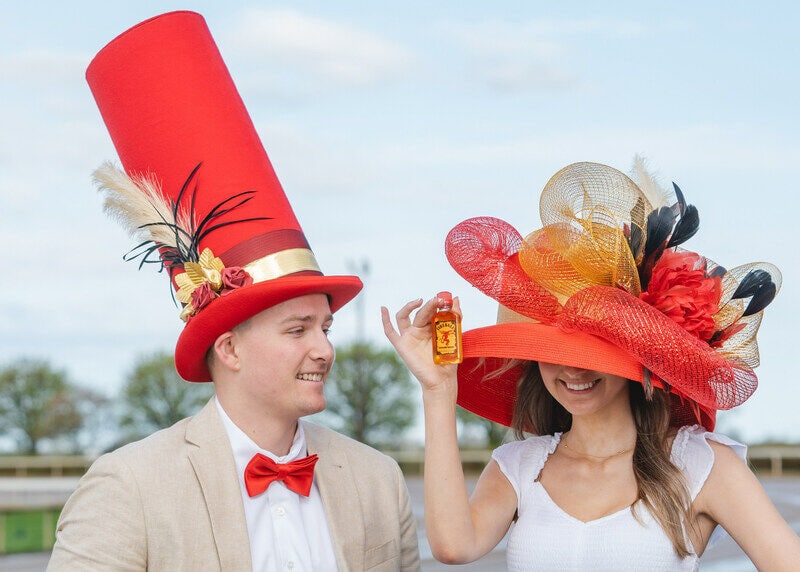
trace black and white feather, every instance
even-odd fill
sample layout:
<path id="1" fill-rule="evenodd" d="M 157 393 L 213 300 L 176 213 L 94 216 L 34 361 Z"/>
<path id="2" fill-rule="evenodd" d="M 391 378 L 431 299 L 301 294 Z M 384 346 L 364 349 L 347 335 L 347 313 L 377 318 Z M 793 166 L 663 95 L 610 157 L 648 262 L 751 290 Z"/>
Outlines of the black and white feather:
<path id="1" fill-rule="evenodd" d="M 194 167 L 174 201 L 165 197 L 156 178 L 151 175 L 131 177 L 107 161 L 94 172 L 94 180 L 100 192 L 104 194 L 104 211 L 119 222 L 130 235 L 141 242 L 125 255 L 126 260 L 140 259 L 139 268 L 148 263 L 160 264 L 159 272 L 165 268 L 172 274 L 177 269 L 182 269 L 186 262 L 198 262 L 200 254 L 200 242 L 210 233 L 229 224 L 266 219 L 270 217 L 255 217 L 217 222 L 220 217 L 250 201 L 255 191 L 245 191 L 224 199 L 199 220 L 195 208 L 197 187 L 194 181 L 201 164 Z"/>

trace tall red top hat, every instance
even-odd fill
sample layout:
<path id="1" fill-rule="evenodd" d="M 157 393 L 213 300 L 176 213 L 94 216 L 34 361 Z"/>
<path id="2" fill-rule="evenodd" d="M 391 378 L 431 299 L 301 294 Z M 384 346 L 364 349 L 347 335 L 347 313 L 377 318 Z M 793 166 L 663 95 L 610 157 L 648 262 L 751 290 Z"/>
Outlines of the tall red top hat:
<path id="1" fill-rule="evenodd" d="M 204 355 L 219 335 L 270 306 L 309 293 L 327 293 L 332 311 L 336 311 L 355 296 L 363 286 L 356 276 L 323 276 L 202 15 L 181 10 L 148 19 L 117 37 L 99 52 L 87 69 L 86 77 L 126 173 L 105 165 L 94 174 L 100 188 L 106 192 L 106 209 L 143 240 L 130 257 L 160 264 L 171 276 L 186 324 L 175 349 L 176 368 L 184 380 L 210 381 Z"/>

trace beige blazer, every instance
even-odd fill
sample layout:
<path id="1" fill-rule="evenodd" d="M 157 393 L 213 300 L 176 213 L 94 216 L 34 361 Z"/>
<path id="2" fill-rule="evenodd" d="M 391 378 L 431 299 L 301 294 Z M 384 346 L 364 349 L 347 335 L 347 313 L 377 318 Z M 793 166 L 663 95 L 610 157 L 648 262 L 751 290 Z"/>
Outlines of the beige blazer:
<path id="1" fill-rule="evenodd" d="M 48 566 L 48 571 L 182 571 L 248 571 L 252 569 L 248 536 L 242 500 L 231 447 L 213 400 L 195 416 L 97 459 L 66 504 L 59 519 L 54 550 Z M 362 444 L 317 425 L 303 422 L 309 452 L 320 455 L 314 474 L 324 505 L 340 571 L 373 571 L 420 570 L 416 529 L 405 481 L 394 460 Z"/>

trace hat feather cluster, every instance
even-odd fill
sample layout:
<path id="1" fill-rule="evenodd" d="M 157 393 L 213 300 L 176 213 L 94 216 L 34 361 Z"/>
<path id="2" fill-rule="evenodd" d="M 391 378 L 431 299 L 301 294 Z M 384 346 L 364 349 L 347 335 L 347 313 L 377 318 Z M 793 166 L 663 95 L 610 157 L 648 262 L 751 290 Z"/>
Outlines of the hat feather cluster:
<path id="1" fill-rule="evenodd" d="M 177 288 L 177 300 L 184 305 L 180 316 L 185 322 L 217 297 L 252 283 L 252 278 L 240 267 L 225 267 L 222 261 L 208 248 L 200 250 L 199 245 L 208 234 L 231 224 L 268 219 L 268 217 L 255 217 L 217 222 L 219 218 L 249 202 L 255 191 L 240 192 L 223 200 L 198 221 L 194 207 L 197 188 L 193 183 L 201 164 L 194 167 L 174 200 L 166 199 L 157 179 L 153 175 L 130 176 L 109 162 L 105 162 L 94 173 L 94 181 L 99 191 L 104 194 L 104 211 L 119 222 L 130 235 L 141 242 L 124 256 L 125 260 L 140 259 L 139 268 L 148 263 L 160 265 L 159 271 L 167 269 Z"/>

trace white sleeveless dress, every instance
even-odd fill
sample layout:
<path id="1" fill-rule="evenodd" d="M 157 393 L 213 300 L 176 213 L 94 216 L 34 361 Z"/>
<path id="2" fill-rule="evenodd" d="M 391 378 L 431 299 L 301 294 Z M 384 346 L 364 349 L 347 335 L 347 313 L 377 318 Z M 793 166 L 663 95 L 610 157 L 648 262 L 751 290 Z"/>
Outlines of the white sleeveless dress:
<path id="1" fill-rule="evenodd" d="M 492 456 L 517 493 L 519 518 L 510 531 L 506 550 L 508 569 L 516 571 L 616 571 L 697 571 L 699 558 L 695 553 L 683 559 L 677 556 L 668 537 L 646 508 L 640 502 L 636 509 L 641 522 L 635 519 L 629 507 L 595 520 L 583 522 L 564 512 L 549 496 L 537 479 L 549 455 L 555 451 L 561 437 L 560 433 L 553 435 L 537 436 L 503 445 L 494 451 Z M 709 475 L 714 461 L 714 453 L 707 440 L 713 440 L 731 447 L 741 458 L 745 459 L 746 447 L 724 436 L 707 431 L 699 425 L 681 427 L 672 444 L 671 461 L 683 472 L 691 499 L 695 499 Z"/>

